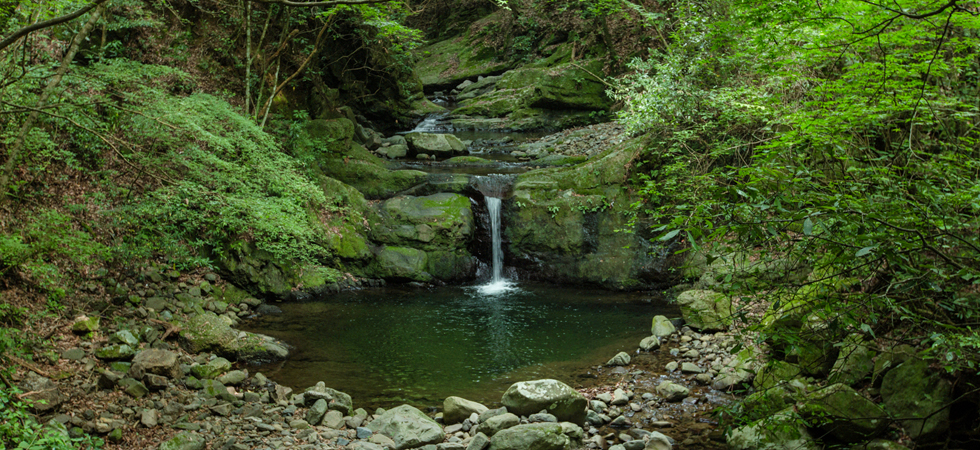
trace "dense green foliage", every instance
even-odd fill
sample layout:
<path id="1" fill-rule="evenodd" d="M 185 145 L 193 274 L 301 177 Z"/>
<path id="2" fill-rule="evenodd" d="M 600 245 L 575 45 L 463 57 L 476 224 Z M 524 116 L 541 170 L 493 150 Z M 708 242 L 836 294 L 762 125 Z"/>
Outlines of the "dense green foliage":
<path id="1" fill-rule="evenodd" d="M 647 202 L 635 205 L 660 233 L 659 240 L 685 239 L 693 249 L 711 245 L 716 255 L 740 246 L 770 258 L 786 258 L 811 264 L 813 273 L 804 284 L 836 286 L 815 299 L 811 288 L 797 293 L 808 301 L 793 305 L 826 321 L 827 338 L 855 331 L 899 341 L 924 337 L 949 371 L 978 372 L 980 360 L 977 312 L 980 273 L 980 104 L 978 55 L 980 18 L 974 4 L 915 0 L 885 3 L 843 0 L 826 2 L 792 1 L 778 4 L 751 2 L 680 2 L 678 17 L 662 26 L 672 31 L 672 46 L 644 61 L 631 63 L 637 74 L 624 80 L 615 94 L 628 105 L 621 117 L 636 133 L 650 133 L 653 146 L 636 172 L 636 181 Z"/>
<path id="2" fill-rule="evenodd" d="M 114 276 L 131 277 L 148 265 L 162 265 L 181 271 L 216 265 L 212 256 L 247 244 L 320 281 L 335 281 L 344 262 L 329 249 L 339 231 L 364 222 L 348 191 L 323 180 L 311 161 L 295 158 L 291 148 L 312 116 L 347 116 L 341 109 L 350 98 L 337 99 L 337 92 L 384 104 L 421 96 L 421 86 L 413 82 L 414 49 L 421 41 L 419 32 L 401 25 L 408 12 L 402 2 L 335 7 L 293 8 L 234 0 L 108 0 L 106 10 L 92 9 L 79 17 L 28 33 L 0 51 L 0 173 L 9 182 L 0 187 L 0 412 L 0 448 L 86 448 L 100 445 L 96 438 L 71 438 L 60 430 L 38 424 L 11 386 L 11 372 L 20 361 L 33 359 L 31 350 L 49 347 L 32 330 L 88 310 L 105 285 L 105 295 L 117 294 Z M 61 0 L 46 2 L 0 2 L 0 40 L 35 22 L 63 17 L 91 5 L 91 1 Z M 79 43 L 73 61 L 61 62 L 73 40 Z"/>
<path id="3" fill-rule="evenodd" d="M 26 412 L 26 402 L 18 399 L 17 394 L 21 393 L 18 389 L 0 389 L 0 448 L 32 450 L 88 449 L 99 448 L 103 445 L 102 440 L 96 437 L 87 435 L 75 438 L 70 437 L 65 426 L 59 423 L 44 425 L 38 423 L 35 417 Z"/>

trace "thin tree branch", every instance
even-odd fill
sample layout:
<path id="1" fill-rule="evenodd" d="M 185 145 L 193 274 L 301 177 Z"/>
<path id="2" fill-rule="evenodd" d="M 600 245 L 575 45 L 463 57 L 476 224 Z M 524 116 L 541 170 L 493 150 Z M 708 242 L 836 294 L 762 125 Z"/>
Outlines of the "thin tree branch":
<path id="1" fill-rule="evenodd" d="M 34 31 L 53 26 L 73 20 L 88 12 L 98 6 L 109 0 L 95 0 L 94 3 L 79 10 L 74 13 L 58 17 L 45 21 L 26 26 L 16 31 L 11 35 L 0 42 L 0 50 L 2 50 L 24 36 Z"/>
<path id="2" fill-rule="evenodd" d="M 55 74 L 47 83 L 38 100 L 37 106 L 38 110 L 31 113 L 24 122 L 17 138 L 7 153 L 7 159 L 0 175 L 0 205 L 4 202 L 8 191 L 14 166 L 19 158 L 21 152 L 24 148 L 27 136 L 34 126 L 40 113 L 47 103 L 50 97 L 57 94 L 58 87 L 70 67 L 75 55 L 79 49 L 82 41 L 87 37 L 106 10 L 105 0 L 102 0 L 83 27 L 76 35 Z"/>

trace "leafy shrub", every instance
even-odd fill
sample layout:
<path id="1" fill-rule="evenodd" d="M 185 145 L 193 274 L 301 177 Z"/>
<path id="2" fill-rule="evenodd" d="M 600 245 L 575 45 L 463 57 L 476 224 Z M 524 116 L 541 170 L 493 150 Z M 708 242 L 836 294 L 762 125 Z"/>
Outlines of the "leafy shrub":
<path id="1" fill-rule="evenodd" d="M 41 425 L 27 410 L 27 401 L 18 399 L 17 395 L 23 392 L 13 387 L 8 389 L 0 389 L 0 448 L 6 448 L 30 450 L 85 449 L 101 448 L 103 444 L 102 439 L 87 435 L 72 439 L 63 425 L 58 424 Z"/>

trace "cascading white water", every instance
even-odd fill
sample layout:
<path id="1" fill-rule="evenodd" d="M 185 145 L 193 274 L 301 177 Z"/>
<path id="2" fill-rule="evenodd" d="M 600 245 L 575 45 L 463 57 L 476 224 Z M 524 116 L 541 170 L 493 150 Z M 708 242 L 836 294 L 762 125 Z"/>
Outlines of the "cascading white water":
<path id="1" fill-rule="evenodd" d="M 510 177 L 495 174 L 484 177 L 478 177 L 476 185 L 484 195 L 491 224 L 492 276 L 489 283 L 479 287 L 481 293 L 487 295 L 493 295 L 512 290 L 516 288 L 513 283 L 503 277 L 504 258 L 501 241 L 501 230 L 502 226 L 501 213 L 501 203 L 510 182 Z"/>
<path id="2" fill-rule="evenodd" d="M 501 198 L 486 197 L 486 202 L 491 222 L 492 256 L 492 273 L 491 284 L 502 282 L 503 253 L 501 248 L 500 227 L 500 222 Z"/>

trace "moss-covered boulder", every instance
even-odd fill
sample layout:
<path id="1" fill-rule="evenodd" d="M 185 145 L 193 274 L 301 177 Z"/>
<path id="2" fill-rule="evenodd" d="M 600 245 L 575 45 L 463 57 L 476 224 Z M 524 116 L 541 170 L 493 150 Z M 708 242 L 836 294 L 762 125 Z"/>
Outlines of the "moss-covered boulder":
<path id="1" fill-rule="evenodd" d="M 774 415 L 733 430 L 728 434 L 726 440 L 730 450 L 819 450 L 821 447 L 808 431 L 798 416 L 790 410 L 784 410 Z"/>
<path id="2" fill-rule="evenodd" d="M 535 170 L 518 176 L 513 187 L 513 196 L 505 201 L 503 219 L 507 264 L 515 267 L 529 278 L 560 282 L 596 284 L 615 289 L 635 289 L 650 288 L 671 278 L 669 249 L 656 247 L 646 238 L 645 229 L 632 229 L 629 220 L 630 205 L 634 199 L 622 189 L 621 183 L 627 175 L 627 167 L 641 145 L 638 140 L 619 145 L 585 163 L 575 166 Z"/>
<path id="3" fill-rule="evenodd" d="M 427 272 L 437 279 L 445 281 L 458 282 L 471 280 L 475 277 L 479 264 L 479 260 L 465 249 L 455 249 L 457 250 L 435 251 L 427 252 Z"/>
<path id="4" fill-rule="evenodd" d="M 417 153 L 425 153 L 440 158 L 445 158 L 465 152 L 466 146 L 456 136 L 449 134 L 440 134 L 415 132 L 406 134 L 405 137 L 411 150 Z"/>
<path id="5" fill-rule="evenodd" d="M 910 359 L 918 357 L 917 352 L 912 346 L 905 344 L 900 344 L 883 350 L 874 360 L 874 366 L 872 374 L 872 383 L 874 387 L 880 387 L 885 375 L 891 370 Z"/>
<path id="6" fill-rule="evenodd" d="M 468 34 L 434 43 L 420 49 L 420 53 L 425 55 L 418 65 L 416 71 L 421 81 L 425 86 L 442 88 L 454 87 L 466 79 L 475 78 L 481 75 L 488 75 L 502 72 L 513 67 L 513 62 L 501 58 L 500 49 L 486 45 L 480 37 Z M 486 27 L 489 23 L 501 21 L 508 12 L 502 10 L 481 20 L 474 28 Z"/>
<path id="7" fill-rule="evenodd" d="M 888 417 L 880 406 L 872 402 L 850 387 L 839 383 L 812 392 L 804 399 L 799 409 L 805 418 L 828 434 L 845 442 L 856 442 L 870 439 L 883 431 L 889 422 Z"/>
<path id="8" fill-rule="evenodd" d="M 396 194 L 426 181 L 427 176 L 424 172 L 412 170 L 389 170 L 386 166 L 384 161 L 360 145 L 353 142 L 343 154 L 332 154 L 316 162 L 323 174 L 354 187 L 363 194 L 365 198 L 372 199 L 388 198 Z"/>
<path id="9" fill-rule="evenodd" d="M 573 62 L 559 58 L 550 58 L 539 63 L 508 71 L 492 83 L 493 89 L 482 88 L 479 95 L 468 94 L 459 97 L 459 107 L 453 111 L 453 125 L 462 128 L 496 128 L 501 125 L 506 128 L 524 130 L 543 128 L 565 128 L 594 122 L 593 111 L 607 111 L 613 104 L 606 94 L 606 86 L 597 74 L 602 74 L 603 61 L 599 59 Z M 506 119 L 502 124 L 487 120 L 481 125 L 480 118 L 491 119 Z"/>
<path id="10" fill-rule="evenodd" d="M 386 411 L 371 422 L 366 426 L 372 431 L 392 438 L 394 450 L 401 450 L 439 443 L 445 439 L 445 434 L 441 426 L 418 409 L 408 405 L 402 405 Z"/>
<path id="11" fill-rule="evenodd" d="M 240 241 L 212 251 L 212 255 L 225 278 L 240 286 L 246 287 L 256 297 L 292 298 L 301 292 L 319 292 L 325 290 L 340 279 L 342 274 L 335 269 L 280 259 L 270 252 L 257 247 L 256 243 Z"/>
<path id="12" fill-rule="evenodd" d="M 782 383 L 791 381 L 803 373 L 799 366 L 788 362 L 777 360 L 771 360 L 758 372 L 754 379 L 753 383 L 757 390 L 764 390 L 772 388 Z"/>
<path id="13" fill-rule="evenodd" d="M 413 247 L 425 250 L 440 251 L 449 251 L 465 248 L 473 233 L 474 222 L 470 199 L 462 195 L 450 193 L 440 193 L 423 197 L 401 196 L 385 201 L 380 207 L 376 222 L 371 223 L 371 236 L 374 241 L 390 245 Z"/>
<path id="14" fill-rule="evenodd" d="M 783 384 L 766 389 L 756 391 L 743 399 L 739 402 L 736 410 L 740 417 L 748 422 L 756 421 L 770 416 L 791 406 L 803 398 L 804 394 L 800 386 L 795 385 L 803 383 L 796 381 L 796 382 Z"/>
<path id="15" fill-rule="evenodd" d="M 884 408 L 891 417 L 899 422 L 909 436 L 915 439 L 923 439 L 945 432 L 949 426 L 949 405 L 952 399 L 952 384 L 943 378 L 939 370 L 930 367 L 928 362 L 919 358 L 911 358 L 889 371 L 884 377 L 881 387 L 881 394 Z"/>
<path id="16" fill-rule="evenodd" d="M 709 290 L 687 290 L 678 295 L 676 301 L 680 308 L 686 325 L 702 331 L 722 331 L 727 329 L 732 319 L 732 299 L 726 295 Z"/>
<path id="17" fill-rule="evenodd" d="M 181 344 L 189 353 L 213 352 L 221 356 L 247 362 L 259 362 L 280 360 L 285 358 L 288 354 L 287 346 L 271 337 L 259 334 L 239 331 L 231 327 L 228 319 L 210 312 L 203 312 L 194 315 L 179 323 Z"/>
<path id="18" fill-rule="evenodd" d="M 427 272 L 428 264 L 428 257 L 425 251 L 413 248 L 388 246 L 379 251 L 375 264 L 371 272 L 375 275 L 387 279 L 406 281 L 419 281 L 426 282 L 432 280 L 432 275 Z"/>
<path id="19" fill-rule="evenodd" d="M 841 345 L 837 360 L 834 364 L 828 379 L 831 383 L 842 383 L 848 385 L 853 385 L 863 380 L 872 374 L 876 353 L 871 347 L 871 343 L 865 341 L 863 335 L 857 334 L 850 334 Z"/>

